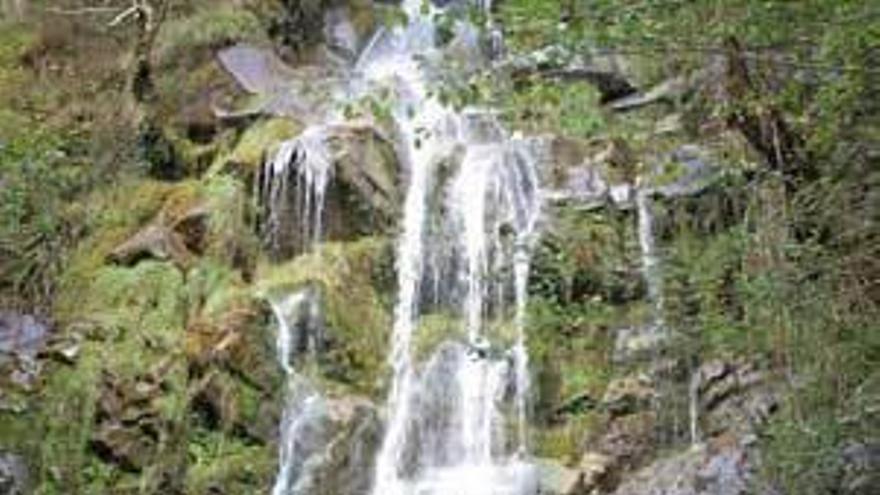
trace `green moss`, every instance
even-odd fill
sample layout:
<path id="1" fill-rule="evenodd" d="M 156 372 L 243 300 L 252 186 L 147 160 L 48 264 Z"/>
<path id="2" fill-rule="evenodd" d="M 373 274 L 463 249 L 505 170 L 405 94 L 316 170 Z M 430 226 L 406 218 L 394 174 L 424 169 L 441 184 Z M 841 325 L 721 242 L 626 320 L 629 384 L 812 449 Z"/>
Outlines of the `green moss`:
<path id="1" fill-rule="evenodd" d="M 22 92 L 29 80 L 29 76 L 22 65 L 21 59 L 28 49 L 32 46 L 36 39 L 35 33 L 23 25 L 11 25 L 0 21 L 0 138 L 5 140 L 27 132 L 32 121 L 25 113 L 13 109 L 16 99 Z"/>
<path id="2" fill-rule="evenodd" d="M 212 170 L 217 171 L 225 167 L 229 164 L 252 173 L 261 165 L 265 155 L 273 153 L 280 142 L 296 137 L 302 130 L 302 125 L 290 119 L 282 118 L 274 118 L 260 121 L 247 129 L 231 152 L 218 158 Z"/>
<path id="3" fill-rule="evenodd" d="M 601 426 L 602 419 L 596 412 L 578 416 L 562 424 L 539 428 L 534 430 L 534 453 L 537 457 L 557 459 L 567 464 L 574 465 L 579 461 L 584 449 L 584 439 Z"/>
<path id="4" fill-rule="evenodd" d="M 63 366 L 51 373 L 41 393 L 42 408 L 37 422 L 44 433 L 39 449 L 44 493 L 52 493 L 53 482 L 64 486 L 90 486 L 84 493 L 102 493 L 98 486 L 108 479 L 94 466 L 87 445 L 93 431 L 95 406 L 99 395 L 101 377 L 106 375 L 122 383 L 131 383 L 158 370 L 165 362 L 162 374 L 163 391 L 152 407 L 166 425 L 173 430 L 185 418 L 186 400 L 186 374 L 181 362 L 186 312 L 186 295 L 182 274 L 172 264 L 146 261 L 132 268 L 105 266 L 93 271 L 87 284 L 81 284 L 73 293 L 60 293 L 61 306 L 66 307 L 65 319 L 68 329 L 86 337 L 75 366 Z M 160 469 L 175 447 L 175 434 L 159 443 L 159 462 L 152 468 Z M 61 470 L 62 480 L 56 480 L 48 474 Z"/>
<path id="5" fill-rule="evenodd" d="M 229 5 L 217 5 L 213 2 L 193 15 L 171 20 L 162 30 L 158 42 L 158 51 L 162 60 L 171 60 L 189 51 L 201 48 L 213 48 L 236 41 L 264 41 L 265 37 L 258 19 L 249 11 Z"/>
<path id="6" fill-rule="evenodd" d="M 421 319 L 418 328 L 415 333 L 414 351 L 414 355 L 417 360 L 423 360 L 429 357 L 439 344 L 450 339 L 463 341 L 465 336 L 465 325 L 461 320 L 445 314 L 435 314 L 424 315 Z"/>
<path id="7" fill-rule="evenodd" d="M 197 430 L 193 434 L 188 446 L 188 456 L 190 460 L 186 475 L 186 492 L 194 495 L 208 493 L 215 489 L 222 489 L 223 493 L 231 495 L 246 495 L 269 491 L 277 462 L 277 453 L 273 447 L 250 445 L 216 432 Z"/>
<path id="8" fill-rule="evenodd" d="M 369 394 L 376 392 L 386 358 L 387 340 L 391 321 L 387 310 L 382 304 L 373 282 L 377 263 L 384 254 L 385 242 L 378 239 L 366 238 L 355 242 L 323 244 L 317 252 L 301 256 L 281 266 L 260 266 L 261 279 L 258 283 L 258 292 L 267 295 L 288 293 L 309 285 L 317 287 L 321 292 L 326 322 L 332 335 L 331 349 L 321 357 L 321 367 L 325 376 L 357 391 Z"/>

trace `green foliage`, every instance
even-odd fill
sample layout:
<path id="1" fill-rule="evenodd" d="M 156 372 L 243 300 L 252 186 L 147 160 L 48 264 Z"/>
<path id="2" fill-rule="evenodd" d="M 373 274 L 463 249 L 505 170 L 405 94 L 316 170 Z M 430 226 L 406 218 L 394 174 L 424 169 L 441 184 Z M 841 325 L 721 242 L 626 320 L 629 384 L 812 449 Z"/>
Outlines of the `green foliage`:
<path id="1" fill-rule="evenodd" d="M 505 115 L 514 126 L 532 132 L 543 132 L 550 131 L 561 135 L 582 138 L 595 136 L 605 125 L 604 118 L 599 106 L 599 93 L 593 86 L 583 83 L 561 84 L 537 80 L 522 86 L 511 93 L 509 99 L 504 100 Z"/>
<path id="2" fill-rule="evenodd" d="M 585 16 L 589 13 L 581 1 L 538 0 L 507 0 L 500 3 L 500 14 L 508 33 L 508 42 L 513 50 L 520 52 L 529 52 L 551 45 L 570 47 L 576 46 L 583 41 L 585 33 Z"/>
<path id="3" fill-rule="evenodd" d="M 217 48 L 237 41 L 265 41 L 265 36 L 260 21 L 253 13 L 230 5 L 216 5 L 212 2 L 192 15 L 170 20 L 162 29 L 159 37 L 157 50 L 161 59 L 169 63 L 191 51 Z"/>
<path id="4" fill-rule="evenodd" d="M 54 289 L 54 282 L 61 268 L 65 251 L 72 241 L 70 233 L 72 226 L 68 211 L 68 203 L 85 185 L 87 177 L 84 168 L 69 160 L 69 143 L 59 136 L 35 131 L 31 134 L 26 134 L 5 142 L 0 141 L 0 174 L 3 178 L 0 192 L 0 287 L 32 303 L 47 303 Z"/>
<path id="5" fill-rule="evenodd" d="M 211 171 L 217 172 L 228 163 L 232 163 L 250 173 L 254 173 L 262 163 L 266 155 L 271 156 L 280 142 L 295 138 L 302 130 L 302 126 L 291 119 L 279 118 L 274 118 L 261 121 L 249 127 L 242 135 L 231 152 L 220 156 Z"/>
<path id="6" fill-rule="evenodd" d="M 198 429 L 192 433 L 188 448 L 188 467 L 186 477 L 186 492 L 193 494 L 209 493 L 217 487 L 222 487 L 223 491 L 232 495 L 248 495 L 259 489 L 268 489 L 277 463 L 275 450 L 261 446 L 250 445 L 240 440 L 212 431 Z"/>

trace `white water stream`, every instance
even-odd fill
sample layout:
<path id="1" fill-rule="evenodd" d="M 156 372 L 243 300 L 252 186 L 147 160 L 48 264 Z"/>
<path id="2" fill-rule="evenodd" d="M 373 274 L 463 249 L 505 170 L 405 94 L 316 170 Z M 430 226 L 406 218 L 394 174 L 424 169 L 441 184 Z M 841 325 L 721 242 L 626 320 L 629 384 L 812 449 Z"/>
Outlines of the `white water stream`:
<path id="1" fill-rule="evenodd" d="M 443 56 L 434 43 L 433 8 L 419 0 L 404 0 L 402 6 L 408 18 L 406 25 L 379 32 L 358 59 L 346 98 L 391 94 L 398 157 L 408 180 L 396 258 L 397 288 L 390 356 L 391 373 L 384 436 L 376 459 L 372 495 L 529 495 L 536 492 L 534 469 L 527 462 L 527 425 L 529 380 L 525 325 L 530 258 L 541 206 L 535 159 L 521 140 L 509 135 L 491 112 L 480 110 L 457 112 L 441 104 L 432 91 L 431 59 Z M 304 495 L 300 481 L 322 422 L 324 400 L 298 376 L 289 360 L 298 322 L 311 311 L 308 293 L 295 293 L 272 303 L 279 322 L 278 350 L 292 387 L 283 422 L 280 467 L 272 495 Z M 300 137 L 283 144 L 264 170 L 263 194 L 269 194 L 269 204 L 282 204 L 295 177 L 300 197 L 296 210 L 305 252 L 321 238 L 324 194 L 333 169 L 324 126 L 310 126 Z M 450 315 L 462 331 L 447 336 L 424 360 L 415 358 L 423 314 L 428 310 Z M 269 234 L 285 229 L 283 208 L 270 209 L 267 223 Z M 427 286 L 426 270 L 434 287 L 433 304 L 427 308 L 422 293 Z M 491 2 L 479 2 L 488 9 Z"/>

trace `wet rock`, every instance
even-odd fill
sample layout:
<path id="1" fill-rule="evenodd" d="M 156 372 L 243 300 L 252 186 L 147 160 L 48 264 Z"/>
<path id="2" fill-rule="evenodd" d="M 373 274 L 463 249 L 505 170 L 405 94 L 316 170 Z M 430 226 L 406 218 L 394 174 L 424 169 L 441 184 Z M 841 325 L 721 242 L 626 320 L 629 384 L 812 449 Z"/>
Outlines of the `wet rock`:
<path id="1" fill-rule="evenodd" d="M 307 489 L 302 492 L 316 495 L 354 495 L 368 492 L 372 484 L 372 470 L 363 467 L 374 465 L 375 456 L 382 441 L 383 429 L 377 408 L 369 401 L 360 397 L 348 396 L 328 400 L 327 414 L 333 434 L 319 455 L 321 463 L 306 479 L 299 481 L 297 485 Z"/>
<path id="2" fill-rule="evenodd" d="M 261 206 L 261 234 L 276 258 L 283 259 L 304 251 L 310 242 L 308 225 L 304 225 L 314 214 L 311 203 L 302 201 L 305 195 L 315 193 L 304 189 L 311 186 L 301 179 L 300 172 L 316 154 L 329 163 L 328 178 L 323 194 L 322 238 L 331 241 L 349 241 L 364 236 L 385 232 L 395 224 L 402 199 L 400 179 L 402 174 L 393 143 L 380 131 L 368 123 L 355 122 L 343 125 L 309 127 L 301 136 L 305 138 L 308 132 L 308 142 L 301 140 L 294 136 L 283 144 L 293 150 L 288 160 L 278 162 L 275 149 L 267 150 L 271 159 L 266 161 L 257 178 L 259 202 Z"/>
<path id="3" fill-rule="evenodd" d="M 330 91 L 341 86 L 342 80 L 339 75 L 327 69 L 313 66 L 290 67 L 271 50 L 244 44 L 240 44 L 221 50 L 218 54 L 218 59 L 225 70 L 233 77 L 243 90 L 257 97 L 248 99 L 247 107 L 231 109 L 215 109 L 216 117 L 227 120 L 264 115 L 292 118 L 305 123 L 321 122 L 330 110 Z"/>
<path id="4" fill-rule="evenodd" d="M 24 458 L 15 454 L 7 452 L 0 452 L 0 494 L 7 495 L 25 495 L 30 493 L 30 485 L 28 467 Z"/>

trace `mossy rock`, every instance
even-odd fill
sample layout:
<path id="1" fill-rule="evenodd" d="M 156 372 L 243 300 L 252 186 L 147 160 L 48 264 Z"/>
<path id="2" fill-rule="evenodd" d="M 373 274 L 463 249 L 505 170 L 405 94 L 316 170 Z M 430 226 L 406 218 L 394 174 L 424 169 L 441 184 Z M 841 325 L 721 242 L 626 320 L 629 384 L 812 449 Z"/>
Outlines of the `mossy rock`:
<path id="1" fill-rule="evenodd" d="M 318 359 L 322 376 L 340 386 L 369 395 L 377 394 L 381 387 L 380 380 L 383 376 L 391 318 L 388 308 L 383 305 L 374 282 L 379 277 L 378 270 L 386 266 L 381 261 L 388 253 L 386 242 L 380 239 L 366 238 L 355 242 L 322 244 L 315 252 L 298 257 L 283 265 L 261 266 L 259 272 L 258 291 L 267 296 L 287 293 L 313 286 L 320 292 L 327 329 L 327 342 Z"/>
<path id="2" fill-rule="evenodd" d="M 248 41 L 253 42 L 267 42 L 266 36 L 259 19 L 249 10 L 238 7 L 232 2 L 215 1 L 200 2 L 189 12 L 177 17 L 172 17 L 162 29 L 157 40 L 157 51 L 160 62 L 168 63 L 175 62 L 193 52 L 204 50 L 210 51 L 236 42 Z"/>
<path id="3" fill-rule="evenodd" d="M 281 142 L 294 138 L 302 132 L 303 125 L 291 119 L 279 117 L 261 120 L 246 129 L 231 152 L 218 158 L 214 165 L 213 170 L 233 170 L 238 171 L 248 176 L 255 176 L 259 168 L 263 163 L 267 156 L 271 156 Z"/>

